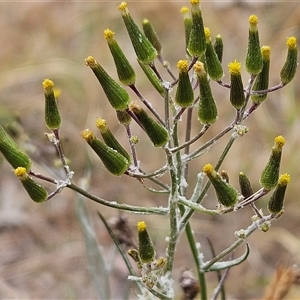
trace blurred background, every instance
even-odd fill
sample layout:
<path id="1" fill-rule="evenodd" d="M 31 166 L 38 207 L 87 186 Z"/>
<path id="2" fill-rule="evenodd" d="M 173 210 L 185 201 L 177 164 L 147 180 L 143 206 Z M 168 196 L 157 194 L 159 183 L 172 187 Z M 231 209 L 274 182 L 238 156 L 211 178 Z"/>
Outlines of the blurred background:
<path id="1" fill-rule="evenodd" d="M 116 32 L 116 38 L 137 72 L 137 86 L 145 97 L 152 102 L 158 111 L 162 111 L 161 100 L 140 70 L 117 7 L 120 2 L 88 1 L 34 2 L 1 2 L 0 7 L 0 66 L 0 125 L 9 124 L 20 146 L 28 152 L 33 161 L 33 170 L 50 176 L 61 175 L 53 166 L 56 158 L 54 148 L 45 137 L 43 79 L 48 78 L 54 81 L 56 87 L 60 89 L 59 105 L 63 123 L 61 134 L 64 149 L 74 174 L 74 182 L 78 182 L 88 171 L 92 172 L 90 192 L 108 200 L 146 206 L 167 205 L 166 196 L 148 193 L 135 179 L 125 177 L 115 178 L 108 173 L 80 136 L 80 132 L 87 127 L 95 130 L 95 120 L 99 117 L 106 118 L 111 129 L 123 144 L 127 146 L 125 134 L 91 70 L 84 65 L 84 59 L 92 54 L 114 78 L 118 78 L 102 31 L 108 28 Z M 0 298 L 31 299 L 88 299 L 97 298 L 97 292 L 91 278 L 87 262 L 83 234 L 76 217 L 76 194 L 67 189 L 47 203 L 39 205 L 31 201 L 12 172 L 11 167 L 1 157 L 0 186 Z M 300 139 L 300 89 L 298 72 L 294 81 L 278 92 L 270 93 L 267 101 L 245 122 L 250 131 L 243 137 L 237 140 L 222 167 L 229 173 L 231 183 L 237 188 L 238 172 L 243 171 L 249 176 L 255 190 L 259 189 L 258 179 L 270 153 L 274 137 L 280 134 L 286 138 L 282 161 L 281 173 L 289 173 L 292 178 L 287 191 L 285 213 L 282 218 L 275 222 L 267 233 L 257 231 L 249 239 L 251 252 L 246 262 L 230 271 L 225 284 L 230 299 L 261 299 L 265 288 L 274 273 L 280 266 L 299 267 L 300 257 L 300 208 L 298 182 L 300 175 L 299 159 Z M 204 24 L 210 28 L 213 36 L 221 33 L 224 43 L 224 81 L 229 82 L 227 64 L 236 59 L 244 63 L 247 44 L 249 14 L 258 14 L 261 45 L 271 45 L 270 87 L 279 83 L 279 73 L 286 57 L 286 37 L 294 35 L 300 40 L 300 7 L 297 2 L 251 1 L 202 1 Z M 163 46 L 163 58 L 169 62 L 174 73 L 178 59 L 185 59 L 184 32 L 180 9 L 184 5 L 189 7 L 189 1 L 129 1 L 129 10 L 138 24 L 147 17 L 154 26 Z M 194 214 L 191 222 L 197 238 L 208 260 L 211 256 L 205 235 L 213 242 L 216 252 L 220 252 L 234 241 L 234 231 L 248 226 L 253 213 L 249 208 L 219 218 Z M 219 111 L 219 120 L 195 147 L 216 134 L 234 118 L 234 110 L 229 104 L 229 91 L 212 83 Z M 109 257 L 113 250 L 112 242 L 96 213 L 98 209 L 108 219 L 119 217 L 118 211 L 86 201 L 103 253 Z M 140 142 L 137 146 L 138 155 L 142 168 L 150 172 L 165 164 L 163 152 L 159 149 L 149 151 L 150 143 L 145 135 L 135 126 L 134 135 L 140 135 Z M 156 243 L 158 256 L 164 256 L 167 244 L 164 240 L 168 234 L 168 222 L 164 217 L 143 216 Z M 182 270 L 188 269 L 193 271 L 194 263 L 184 234 L 177 248 L 174 274 L 177 298 L 181 295 L 178 282 Z M 188 194 L 192 193 L 196 175 L 205 163 L 216 163 L 228 139 L 228 135 L 211 148 L 209 152 L 193 162 L 190 172 Z M 120 257 L 116 255 L 114 261 L 111 299 L 124 299 L 127 273 Z M 141 216 L 124 213 L 133 231 Z M 288 299 L 300 299 L 299 286 L 294 286 L 289 293 Z M 216 274 L 208 274 L 208 289 L 212 291 L 216 284 Z M 193 136 L 202 128 L 194 116 Z M 259 201 L 258 207 L 265 208 L 268 200 L 267 196 Z M 236 257 L 245 250 L 242 245 L 235 253 Z M 213 198 L 213 194 L 208 194 L 205 203 Z M 166 73 L 162 71 L 163 78 L 170 80 Z M 244 85 L 249 77 L 244 73 Z M 133 100 L 138 100 L 130 91 Z"/>

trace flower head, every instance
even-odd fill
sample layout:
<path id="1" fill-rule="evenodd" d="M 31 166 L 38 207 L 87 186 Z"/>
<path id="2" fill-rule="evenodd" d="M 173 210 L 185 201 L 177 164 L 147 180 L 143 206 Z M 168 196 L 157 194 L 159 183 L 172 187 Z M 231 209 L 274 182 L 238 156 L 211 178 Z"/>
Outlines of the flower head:
<path id="1" fill-rule="evenodd" d="M 235 75 L 240 74 L 241 72 L 241 63 L 236 60 L 228 64 L 230 74 Z"/>

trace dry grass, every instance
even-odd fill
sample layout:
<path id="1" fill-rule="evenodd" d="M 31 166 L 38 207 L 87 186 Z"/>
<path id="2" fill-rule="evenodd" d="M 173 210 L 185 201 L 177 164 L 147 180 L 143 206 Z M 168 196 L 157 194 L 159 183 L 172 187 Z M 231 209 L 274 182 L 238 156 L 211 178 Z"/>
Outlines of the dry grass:
<path id="1" fill-rule="evenodd" d="M 264 300 L 280 300 L 285 299 L 285 298 L 290 291 L 291 289 L 293 284 L 299 284 L 299 270 L 298 273 L 295 269 L 291 268 L 286 268 L 282 266 L 280 266 L 276 271 L 272 278 L 271 282 L 270 282 L 265 291 L 264 298 Z"/>
<path id="2" fill-rule="evenodd" d="M 94 126 L 95 119 L 100 116 L 109 120 L 111 128 L 121 140 L 124 134 L 117 125 L 114 113 L 105 102 L 105 98 L 92 73 L 83 63 L 85 57 L 92 54 L 115 77 L 112 60 L 102 34 L 103 30 L 108 27 L 116 32 L 116 36 L 132 63 L 135 58 L 117 9 L 118 2 L 107 2 L 11 2 L 1 3 L 0 17 L 1 33 L 0 64 L 0 124 L 6 123 L 18 116 L 22 124 L 19 142 L 33 157 L 35 170 L 50 172 L 44 165 L 50 165 L 55 156 L 43 135 L 46 129 L 43 120 L 43 93 L 41 83 L 44 78 L 51 78 L 62 91 L 60 102 L 61 114 L 64 120 L 61 134 L 64 139 L 64 146 L 77 180 L 84 176 L 87 158 L 91 162 L 93 173 L 91 192 L 108 199 L 129 203 L 149 205 L 160 205 L 165 203 L 164 197 L 152 195 L 142 189 L 137 182 L 126 178 L 112 178 L 84 145 L 79 133 L 82 129 Z M 67 190 L 48 203 L 40 205 L 30 202 L 7 164 L 1 165 L 0 182 L 0 298 L 29 299 L 87 299 L 96 298 L 96 291 L 89 276 L 85 256 L 83 237 L 74 213 L 75 195 Z M 299 72 L 295 81 L 278 93 L 270 94 L 268 101 L 246 122 L 250 129 L 246 137 L 237 141 L 223 167 L 230 173 L 232 183 L 236 184 L 238 171 L 245 171 L 253 182 L 254 188 L 258 188 L 257 180 L 263 165 L 268 157 L 274 135 L 283 134 L 288 142 L 284 149 L 282 171 L 293 175 L 287 194 L 285 215 L 266 233 L 257 232 L 250 238 L 251 252 L 248 262 L 230 271 L 226 286 L 231 299 L 257 299 L 262 297 L 264 289 L 280 262 L 284 261 L 289 266 L 299 263 L 300 237 L 299 205 L 297 180 L 300 176 L 299 161 L 300 101 Z M 247 17 L 253 13 L 258 14 L 261 42 L 272 46 L 271 67 L 271 85 L 278 82 L 278 74 L 285 58 L 285 36 L 296 35 L 299 41 L 300 7 L 296 2 L 247 2 L 225 3 L 204 1 L 202 6 L 206 24 L 211 28 L 213 34 L 221 33 L 225 43 L 224 70 L 228 62 L 235 59 L 244 60 L 247 37 Z M 173 65 L 185 55 L 182 40 L 182 47 L 178 46 L 178 36 L 184 36 L 179 11 L 184 2 L 149 2 L 140 5 L 136 2 L 130 3 L 130 12 L 139 23 L 146 16 L 156 27 L 164 46 L 164 56 Z M 234 240 L 233 231 L 246 226 L 252 211 L 247 210 L 222 218 L 195 216 L 192 221 L 197 239 L 206 248 L 205 233 L 214 241 L 217 252 Z M 231 120 L 234 112 L 228 103 L 228 94 L 222 89 L 215 87 L 220 114 L 216 127 L 211 129 L 211 136 Z M 157 217 L 145 217 L 150 231 L 156 238 L 159 255 L 163 255 L 166 247 L 164 239 L 168 232 L 168 222 Z M 89 208 L 105 253 L 110 251 L 111 243 L 95 212 L 98 208 L 107 218 L 117 216 L 118 212 L 90 203 Z M 182 270 L 193 269 L 194 265 L 188 247 L 178 247 L 174 275 L 179 280 Z M 142 167 L 151 171 L 159 162 L 155 157 L 159 152 L 148 153 L 149 144 L 145 141 L 138 146 Z M 123 290 L 120 282 L 127 276 L 119 259 L 115 261 L 115 287 L 112 299 L 121 299 Z M 206 162 L 216 163 L 216 156 L 221 153 L 225 140 L 219 142 L 209 155 L 196 161 L 199 168 L 191 171 L 191 187 L 194 181 L 192 177 Z M 137 84 L 148 99 L 153 99 L 154 104 L 158 103 L 142 74 Z M 299 289 L 291 289 L 285 299 L 300 299 Z M 209 288 L 213 288 L 216 278 L 212 273 L 208 278 Z M 139 217 L 129 215 L 133 229 Z M 186 240 L 183 236 L 180 243 L 185 244 Z M 195 125 L 194 132 L 200 127 Z"/>

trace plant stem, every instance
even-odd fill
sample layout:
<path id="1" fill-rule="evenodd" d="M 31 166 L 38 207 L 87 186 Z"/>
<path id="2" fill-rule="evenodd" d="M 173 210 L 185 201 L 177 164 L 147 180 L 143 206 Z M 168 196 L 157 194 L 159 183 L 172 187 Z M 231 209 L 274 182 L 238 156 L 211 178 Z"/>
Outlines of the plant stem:
<path id="1" fill-rule="evenodd" d="M 151 112 L 162 125 L 164 125 L 164 121 L 163 120 L 156 111 L 148 100 L 144 98 L 135 85 L 130 85 L 129 87 L 131 88 L 140 99 Z"/>
<path id="2" fill-rule="evenodd" d="M 62 163 L 64 171 L 65 171 L 67 178 L 67 180 L 70 180 L 72 178 L 73 174 L 73 172 L 71 172 L 69 167 L 66 161 L 66 159 L 63 150 L 60 140 L 59 135 L 59 130 L 57 129 L 52 131 L 55 136 L 55 138 L 53 141 L 54 144 L 57 150 L 57 151 Z"/>
<path id="3" fill-rule="evenodd" d="M 121 210 L 129 211 L 134 213 L 143 214 L 168 215 L 168 210 L 167 208 L 149 207 L 150 208 L 144 207 L 125 204 L 121 204 L 114 201 L 108 201 L 104 199 L 98 197 L 89 193 L 75 184 L 71 183 L 70 185 L 65 186 L 92 200 L 97 203 L 113 208 L 115 208 Z"/>
<path id="4" fill-rule="evenodd" d="M 206 280 L 204 272 L 201 271 L 202 269 L 203 262 L 201 256 L 202 253 L 199 253 L 199 249 L 197 249 L 197 244 L 194 237 L 190 224 L 191 223 L 187 223 L 185 230 L 189 243 L 196 266 L 197 273 L 200 287 L 201 299 L 202 300 L 207 300 Z"/>
<path id="5" fill-rule="evenodd" d="M 176 81 L 176 78 L 170 69 L 170 68 L 169 64 L 165 62 L 165 61 L 161 55 L 160 54 L 157 58 L 165 69 L 166 69 L 168 73 L 174 81 L 175 79 Z"/>
<path id="6" fill-rule="evenodd" d="M 138 163 L 137 156 L 136 152 L 135 145 L 132 141 L 132 136 L 131 132 L 130 125 L 124 125 L 129 142 L 131 152 L 133 160 L 133 163 L 136 168 L 138 167 Z"/>
<path id="7" fill-rule="evenodd" d="M 196 157 L 200 153 L 213 144 L 227 133 L 234 128 L 235 124 L 235 122 L 233 122 L 229 125 L 223 130 L 213 138 L 208 141 L 205 143 L 200 147 L 186 157 L 185 156 L 184 162 L 187 162 L 191 160 Z"/>
<path id="8" fill-rule="evenodd" d="M 170 226 L 169 241 L 168 245 L 167 254 L 168 258 L 166 268 L 166 272 L 172 272 L 176 245 L 178 235 L 177 226 L 177 210 L 178 190 L 176 171 L 175 164 L 173 160 L 173 156 L 167 147 L 165 150 L 169 167 L 171 184 L 171 190 L 169 196 L 169 214 Z"/>
<path id="9" fill-rule="evenodd" d="M 196 136 L 191 139 L 187 140 L 186 141 L 185 143 L 179 146 L 175 147 L 172 149 L 171 150 L 172 152 L 176 152 L 182 149 L 187 147 L 196 141 L 209 129 L 210 125 L 207 124 L 203 126 L 201 130 Z"/>
<path id="10" fill-rule="evenodd" d="M 257 229 L 264 223 L 269 221 L 273 219 L 275 215 L 268 215 L 257 221 L 253 221 L 253 222 L 246 230 L 242 230 L 242 237 L 239 238 L 234 242 L 226 249 L 221 252 L 211 260 L 203 265 L 203 269 L 204 271 L 209 269 L 214 263 L 220 260 L 224 257 L 229 254 L 241 244 Z"/>

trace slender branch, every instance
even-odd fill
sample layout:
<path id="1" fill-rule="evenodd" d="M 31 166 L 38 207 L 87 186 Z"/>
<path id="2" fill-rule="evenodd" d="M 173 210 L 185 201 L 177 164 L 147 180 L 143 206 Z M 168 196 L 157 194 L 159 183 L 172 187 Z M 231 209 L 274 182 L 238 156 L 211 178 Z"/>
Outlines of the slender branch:
<path id="1" fill-rule="evenodd" d="M 164 102 L 165 118 L 165 122 L 162 124 L 164 124 L 167 131 L 170 132 L 170 120 L 169 103 L 169 88 L 166 86 L 164 86 Z"/>
<path id="2" fill-rule="evenodd" d="M 200 204 L 195 203 L 188 200 L 184 199 L 181 197 L 178 202 L 190 208 L 194 211 L 197 211 L 205 214 L 214 215 L 221 215 L 222 213 L 221 211 L 217 210 L 215 210 L 207 209 Z M 181 226 L 180 227 L 181 229 Z"/>
<path id="3" fill-rule="evenodd" d="M 57 130 L 53 130 L 53 135 L 54 133 L 55 137 L 52 141 L 56 148 L 59 156 L 62 162 L 63 168 L 66 174 L 68 182 L 72 177 L 73 175 L 73 173 L 70 169 L 66 161 L 66 159 L 63 150 L 60 140 L 59 135 L 59 129 L 55 129 Z"/>
<path id="4" fill-rule="evenodd" d="M 250 91 L 254 83 L 256 76 L 257 75 L 251 75 L 249 82 L 246 88 L 245 89 L 246 96 L 245 99 L 245 103 L 241 110 L 237 123 L 238 124 L 240 124 L 242 122 L 245 110 L 247 106 L 248 102 L 250 98 Z"/>
<path id="5" fill-rule="evenodd" d="M 257 200 L 267 194 L 269 191 L 262 188 L 257 192 L 252 195 L 243 201 L 237 204 L 234 210 L 237 210 L 255 202 Z"/>
<path id="6" fill-rule="evenodd" d="M 138 120 L 136 116 L 130 109 L 126 109 L 126 112 L 130 115 L 132 119 L 134 119 L 135 122 L 144 130 L 143 126 L 142 125 L 139 120 Z"/>
<path id="7" fill-rule="evenodd" d="M 200 132 L 194 137 L 191 139 L 187 141 L 183 144 L 177 147 L 170 149 L 171 152 L 174 153 L 180 150 L 189 146 L 195 142 L 202 136 L 203 136 L 205 132 L 209 129 L 210 125 L 209 124 L 205 124 L 202 128 Z"/>
<path id="8" fill-rule="evenodd" d="M 224 213 L 233 212 L 231 211 L 236 211 L 245 207 L 248 205 L 250 205 L 268 193 L 269 191 L 266 190 L 262 188 L 256 192 L 249 197 L 238 203 L 233 207 L 224 209 L 222 212 Z"/>
<path id="9" fill-rule="evenodd" d="M 165 69 L 166 69 L 168 73 L 174 81 L 175 79 L 176 81 L 176 78 L 172 72 L 170 68 L 170 67 L 169 63 L 164 60 L 160 54 L 157 58 Z"/>
<path id="10" fill-rule="evenodd" d="M 181 108 L 178 112 L 174 118 L 174 124 L 176 124 L 180 119 L 180 118 L 182 115 L 186 110 L 186 108 Z"/>
<path id="11" fill-rule="evenodd" d="M 148 207 L 150 208 L 145 207 L 137 206 L 126 204 L 121 204 L 114 201 L 108 201 L 104 199 L 98 197 L 94 195 L 89 193 L 75 184 L 72 183 L 66 186 L 66 187 L 71 189 L 94 201 L 95 202 L 109 207 L 114 208 L 121 210 L 129 211 L 134 213 L 143 214 L 168 215 L 168 210 L 167 208 L 159 207 Z"/>
<path id="12" fill-rule="evenodd" d="M 145 105 L 151 112 L 162 125 L 164 125 L 165 124 L 163 120 L 153 107 L 149 101 L 142 96 L 142 95 L 134 84 L 133 84 L 129 86 L 135 93 Z"/>
<path id="13" fill-rule="evenodd" d="M 168 192 L 169 194 L 170 190 L 170 187 L 166 184 L 164 184 L 164 183 L 160 181 L 155 178 L 146 178 L 149 180 L 153 182 L 164 189 L 164 192 Z"/>
<path id="14" fill-rule="evenodd" d="M 226 83 L 221 80 L 217 80 L 216 82 L 220 85 L 227 88 L 230 88 L 232 86 L 230 84 Z"/>
<path id="15" fill-rule="evenodd" d="M 229 254 L 241 244 L 257 229 L 264 223 L 265 223 L 271 220 L 276 216 L 273 215 L 268 215 L 257 221 L 253 221 L 253 223 L 245 230 L 241 230 L 238 232 L 236 232 L 236 236 L 240 236 L 235 242 L 226 249 L 221 252 L 211 260 L 203 265 L 203 271 L 207 270 L 208 269 L 215 263 L 223 258 L 227 255 Z"/>
<path id="16" fill-rule="evenodd" d="M 198 57 L 193 57 L 193 58 L 189 66 L 188 71 L 190 71 L 194 65 L 198 60 Z"/>
<path id="17" fill-rule="evenodd" d="M 132 140 L 132 136 L 131 132 L 130 125 L 126 125 L 124 126 L 126 131 L 126 132 L 129 142 L 131 152 L 133 160 L 134 165 L 137 169 L 138 165 L 137 155 L 136 152 L 135 145 Z"/>
<path id="18" fill-rule="evenodd" d="M 159 194 L 169 194 L 170 190 L 165 190 L 167 189 L 161 190 L 154 189 L 150 187 L 149 187 L 144 184 L 143 183 L 144 188 L 151 192 Z"/>
<path id="19" fill-rule="evenodd" d="M 160 74 L 156 68 L 154 63 L 152 63 L 149 65 L 154 72 L 160 80 L 162 83 L 163 81 L 163 80 Z"/>
<path id="20" fill-rule="evenodd" d="M 221 295 L 222 299 L 225 299 L 224 284 L 225 280 L 227 277 L 229 273 L 230 268 L 227 268 L 223 275 L 219 281 L 219 283 L 217 287 L 215 288 L 214 293 L 212 299 L 212 300 L 216 300 L 220 292 L 221 292 Z"/>
<path id="21" fill-rule="evenodd" d="M 251 90 L 251 95 L 258 94 L 265 94 L 267 93 L 276 91 L 284 87 L 286 85 L 281 82 L 280 83 L 270 88 L 262 90 L 255 91 Z M 229 88 L 230 88 L 230 84 L 226 83 L 221 80 L 217 80 L 219 81 L 215 81 L 220 85 L 224 87 Z"/>
<path id="22" fill-rule="evenodd" d="M 134 170 L 134 172 L 128 171 L 127 171 L 129 176 L 136 178 L 147 178 L 156 177 L 160 177 L 164 175 L 168 169 L 168 166 L 166 165 L 161 168 L 155 171 L 150 173 L 146 173 L 145 171 L 140 168 L 138 170 Z"/>
<path id="23" fill-rule="evenodd" d="M 281 82 L 279 84 L 272 87 L 264 90 L 260 90 L 256 91 L 251 90 L 251 95 L 256 94 L 265 94 L 271 92 L 276 91 L 284 87 L 286 85 Z"/>
<path id="24" fill-rule="evenodd" d="M 251 113 L 253 113 L 259 106 L 259 104 L 253 103 L 245 112 L 244 111 L 243 120 L 247 119 Z"/>
<path id="25" fill-rule="evenodd" d="M 55 184 L 57 184 L 57 180 L 54 179 L 43 175 L 40 173 L 36 172 L 32 170 L 30 170 L 29 173 L 31 175 L 42 180 Z"/>
<path id="26" fill-rule="evenodd" d="M 193 159 L 194 158 L 200 153 L 213 144 L 227 133 L 234 128 L 235 124 L 235 122 L 233 122 L 229 125 L 223 130 L 213 138 L 208 141 L 205 143 L 203 145 L 193 152 L 186 157 L 185 156 L 184 162 L 187 162 Z"/>
<path id="27" fill-rule="evenodd" d="M 220 167 L 228 153 L 234 142 L 238 136 L 238 134 L 237 133 L 233 133 L 230 138 L 223 151 L 220 157 L 219 158 L 217 163 L 215 167 L 215 170 L 218 171 Z"/>
<path id="28" fill-rule="evenodd" d="M 225 300 L 226 299 L 224 286 L 224 282 L 228 274 L 229 270 L 229 268 L 224 272 L 223 276 L 221 276 L 221 272 L 220 270 L 216 271 L 219 283 L 217 287 L 214 292 L 214 294 L 212 299 L 216 300 L 219 293 L 221 292 L 221 300 Z M 213 257 L 216 256 L 216 255 L 213 244 L 212 243 L 210 239 L 206 235 L 207 242 L 208 240 L 209 247 L 211 251 Z M 234 255 L 231 255 L 230 260 L 232 260 L 233 256 Z"/>

